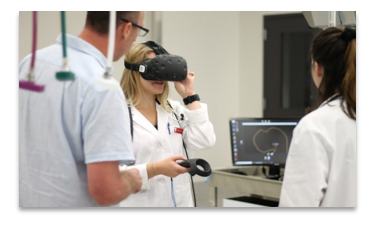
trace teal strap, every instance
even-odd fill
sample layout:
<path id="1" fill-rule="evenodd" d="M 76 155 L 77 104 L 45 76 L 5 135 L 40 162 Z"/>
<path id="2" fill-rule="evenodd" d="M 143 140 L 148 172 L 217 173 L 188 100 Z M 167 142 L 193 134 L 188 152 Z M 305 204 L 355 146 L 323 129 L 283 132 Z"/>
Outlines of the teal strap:
<path id="1" fill-rule="evenodd" d="M 66 37 L 65 20 L 65 11 L 61 11 L 61 20 L 62 34 L 63 50 L 63 57 L 65 58 L 67 57 L 66 46 Z"/>

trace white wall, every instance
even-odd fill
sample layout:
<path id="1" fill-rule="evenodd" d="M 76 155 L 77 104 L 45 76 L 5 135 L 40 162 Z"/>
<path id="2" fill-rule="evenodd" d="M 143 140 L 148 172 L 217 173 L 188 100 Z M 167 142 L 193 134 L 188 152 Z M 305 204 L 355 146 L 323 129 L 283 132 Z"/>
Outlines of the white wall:
<path id="1" fill-rule="evenodd" d="M 144 38 L 138 38 L 137 42 L 142 42 L 153 39 L 160 42 L 170 53 L 182 56 L 187 60 L 189 69 L 196 73 L 195 87 L 203 102 L 208 104 L 209 115 L 214 127 L 217 138 L 216 145 L 212 148 L 192 153 L 190 155 L 206 159 L 213 168 L 227 167 L 232 166 L 229 127 L 229 117 L 260 117 L 264 114 L 262 109 L 263 89 L 263 15 L 291 13 L 289 12 L 190 12 L 146 12 L 145 27 L 152 31 Z M 60 32 L 60 12 L 40 12 L 38 19 L 38 49 L 54 43 L 56 38 Z M 20 60 L 31 51 L 31 12 L 20 12 L 19 49 Z M 85 12 L 66 12 L 68 34 L 78 35 L 83 28 L 86 14 Z M 123 60 L 114 63 L 114 78 L 120 80 L 123 68 Z M 182 101 L 171 83 L 171 99 Z M 204 181 L 202 177 L 194 177 L 198 181 Z"/>
<path id="2" fill-rule="evenodd" d="M 189 70 L 194 71 L 196 75 L 195 86 L 196 93 L 200 95 L 201 101 L 208 104 L 209 115 L 210 119 L 214 126 L 217 139 L 214 147 L 209 149 L 195 152 L 193 157 L 200 157 L 208 161 L 213 168 L 229 166 L 231 162 L 230 156 L 229 135 L 229 116 L 239 116 L 239 70 L 238 66 L 239 60 L 239 35 L 240 30 L 239 23 L 239 12 L 163 12 L 162 39 L 163 45 L 170 53 L 182 56 L 187 60 Z M 172 99 L 178 99 L 182 102 L 181 98 L 172 87 Z M 199 176 L 196 180 L 203 180 Z"/>

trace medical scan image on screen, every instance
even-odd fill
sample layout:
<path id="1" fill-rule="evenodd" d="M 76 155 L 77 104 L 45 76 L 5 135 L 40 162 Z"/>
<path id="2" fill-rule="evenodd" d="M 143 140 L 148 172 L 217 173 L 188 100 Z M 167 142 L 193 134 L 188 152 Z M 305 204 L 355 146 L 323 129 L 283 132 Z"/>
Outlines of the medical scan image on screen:
<path id="1" fill-rule="evenodd" d="M 293 130 L 297 124 L 297 121 L 280 120 L 276 121 L 275 120 L 251 119 L 232 119 L 230 123 L 232 147 L 232 157 L 234 165 L 271 165 L 276 164 L 285 165 L 286 160 L 292 138 Z"/>

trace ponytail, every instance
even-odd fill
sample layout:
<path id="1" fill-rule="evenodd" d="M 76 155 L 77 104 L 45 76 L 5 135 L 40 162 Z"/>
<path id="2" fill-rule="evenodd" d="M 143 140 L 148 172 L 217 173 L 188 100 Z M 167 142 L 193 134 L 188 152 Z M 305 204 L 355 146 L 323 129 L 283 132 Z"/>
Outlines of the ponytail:
<path id="1" fill-rule="evenodd" d="M 313 40 L 311 49 L 312 55 L 312 59 L 319 64 L 323 66 L 324 72 L 322 80 L 319 87 L 319 99 L 318 103 L 320 104 L 328 99 L 335 94 L 338 93 L 344 98 L 341 102 L 341 107 L 345 114 L 351 119 L 356 120 L 356 31 L 349 28 L 341 28 L 331 27 L 319 33 Z M 344 106 L 344 102 L 346 103 L 346 107 Z"/>
<path id="2" fill-rule="evenodd" d="M 344 59 L 346 68 L 345 69 L 345 75 L 340 87 L 340 93 L 343 97 L 347 105 L 347 110 L 344 110 L 343 101 L 341 102 L 341 106 L 345 114 L 356 121 L 356 38 L 354 33 L 354 39 L 352 35 L 352 37 L 348 39 L 348 45 L 345 54 Z M 343 33 L 344 36 L 347 30 L 347 28 Z M 345 40 L 346 37 L 343 36 Z"/>

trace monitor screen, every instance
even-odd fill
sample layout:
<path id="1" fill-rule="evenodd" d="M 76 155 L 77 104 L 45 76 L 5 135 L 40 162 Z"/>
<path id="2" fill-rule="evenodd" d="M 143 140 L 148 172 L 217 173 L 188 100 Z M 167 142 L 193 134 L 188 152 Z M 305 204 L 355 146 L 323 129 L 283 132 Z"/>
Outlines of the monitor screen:
<path id="1" fill-rule="evenodd" d="M 288 152 L 292 137 L 293 131 L 299 120 L 300 119 L 275 119 L 253 118 L 230 118 L 230 130 L 232 154 L 233 165 L 237 166 L 248 165 L 278 165 L 283 166 L 285 165 Z"/>

